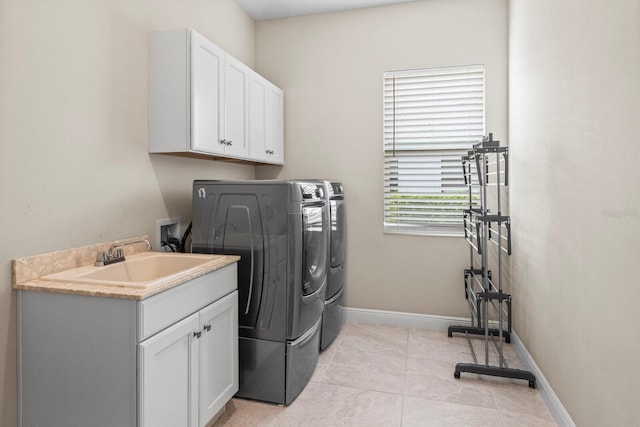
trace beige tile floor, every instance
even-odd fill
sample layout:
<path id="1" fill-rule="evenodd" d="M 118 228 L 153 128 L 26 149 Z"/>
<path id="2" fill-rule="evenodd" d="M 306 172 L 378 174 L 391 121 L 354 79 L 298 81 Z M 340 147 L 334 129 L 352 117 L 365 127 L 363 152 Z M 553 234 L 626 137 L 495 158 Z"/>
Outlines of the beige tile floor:
<path id="1" fill-rule="evenodd" d="M 287 407 L 234 398 L 214 426 L 403 426 L 555 426 L 556 424 L 537 390 L 529 388 L 525 381 L 461 373 L 461 379 L 455 379 L 453 373 L 456 362 L 474 362 L 467 341 L 461 334 L 448 339 L 446 332 L 358 323 L 346 323 L 335 342 L 322 353 L 313 377 L 298 398 Z M 505 357 L 510 367 L 521 367 L 511 346 L 505 345 Z M 476 354 L 484 359 L 484 340 L 475 338 L 473 343 Z M 497 353 L 493 349 L 491 353 L 494 358 Z"/>

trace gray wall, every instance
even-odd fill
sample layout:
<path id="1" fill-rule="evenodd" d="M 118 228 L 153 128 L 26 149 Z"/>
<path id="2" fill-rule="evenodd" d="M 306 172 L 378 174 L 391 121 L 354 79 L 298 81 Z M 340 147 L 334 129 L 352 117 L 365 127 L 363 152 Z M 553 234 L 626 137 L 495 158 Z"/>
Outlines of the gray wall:
<path id="1" fill-rule="evenodd" d="M 256 64 L 258 71 L 285 90 L 285 168 L 257 167 L 257 177 L 319 177 L 340 180 L 345 184 L 349 230 L 346 305 L 353 307 L 453 316 L 469 316 L 463 294 L 463 270 L 468 262 L 468 248 L 463 238 L 403 236 L 383 233 L 383 174 L 382 85 L 383 73 L 387 70 L 483 63 L 486 67 L 487 129 L 505 140 L 507 129 L 507 0 L 430 0 L 346 12 L 258 22 L 256 26 Z"/>
<path id="2" fill-rule="evenodd" d="M 191 215 L 191 181 L 196 178 L 254 178 L 256 168 L 234 164 L 147 154 L 146 48 L 148 31 L 192 27 L 250 66 L 254 65 L 254 23 L 232 0 L 202 1 L 162 0 L 76 0 L 1 0 L 0 5 L 0 186 L 2 237 L 0 248 L 0 406 L 0 426 L 11 426 L 16 424 L 16 298 L 11 289 L 10 259 L 148 233 L 155 237 L 155 219 L 179 216 L 187 224 Z"/>
<path id="3" fill-rule="evenodd" d="M 512 0 L 510 4 L 509 72 L 509 135 L 512 163 L 511 210 L 514 238 L 512 265 L 514 296 L 515 329 L 578 426 L 623 426 L 640 425 L 640 368 L 638 364 L 640 337 L 636 327 L 640 318 L 640 285 L 637 268 L 640 251 L 640 54 L 640 0 L 538 1 Z"/>

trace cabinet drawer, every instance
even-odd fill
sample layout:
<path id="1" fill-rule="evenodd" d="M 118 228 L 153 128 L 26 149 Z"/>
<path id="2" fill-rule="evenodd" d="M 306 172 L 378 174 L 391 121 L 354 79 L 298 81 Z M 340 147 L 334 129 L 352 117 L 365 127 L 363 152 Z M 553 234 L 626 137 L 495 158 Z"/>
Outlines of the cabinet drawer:
<path id="1" fill-rule="evenodd" d="M 138 302 L 138 338 L 139 342 L 195 312 L 237 289 L 237 264 L 234 263 L 200 277 L 191 280 L 147 299 Z"/>

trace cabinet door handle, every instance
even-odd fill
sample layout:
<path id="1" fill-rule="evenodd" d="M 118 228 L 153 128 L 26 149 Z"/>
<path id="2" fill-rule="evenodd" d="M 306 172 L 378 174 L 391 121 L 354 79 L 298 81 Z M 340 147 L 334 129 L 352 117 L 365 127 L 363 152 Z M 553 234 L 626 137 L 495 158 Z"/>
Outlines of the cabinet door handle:
<path id="1" fill-rule="evenodd" d="M 195 331 L 194 333 L 193 331 L 193 336 L 197 339 L 199 339 L 200 338 L 202 333 L 199 331 Z"/>
<path id="2" fill-rule="evenodd" d="M 226 143 L 227 145 L 232 146 L 232 142 L 233 141 L 230 140 L 226 141 Z"/>
<path id="3" fill-rule="evenodd" d="M 207 332 L 211 330 L 211 324 L 205 324 L 203 328 L 205 332 L 206 331 Z"/>
<path id="4" fill-rule="evenodd" d="M 226 145 L 227 143 L 225 139 L 222 139 L 218 142 L 220 142 L 220 144 Z"/>

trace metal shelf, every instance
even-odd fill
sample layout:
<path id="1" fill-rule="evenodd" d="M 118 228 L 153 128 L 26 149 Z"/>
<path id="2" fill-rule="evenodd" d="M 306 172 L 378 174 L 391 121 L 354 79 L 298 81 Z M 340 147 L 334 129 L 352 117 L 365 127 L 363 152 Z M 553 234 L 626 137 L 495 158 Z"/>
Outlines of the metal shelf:
<path id="1" fill-rule="evenodd" d="M 510 368 L 504 357 L 504 343 L 510 343 L 511 339 L 512 300 L 511 295 L 503 291 L 502 256 L 512 254 L 510 217 L 502 214 L 501 206 L 502 200 L 501 192 L 508 184 L 508 148 L 504 147 L 489 134 L 462 158 L 464 181 L 468 189 L 469 207 L 463 212 L 464 236 L 469 245 L 470 268 L 464 270 L 465 297 L 468 303 L 471 315 L 471 326 L 449 326 L 448 336 L 452 337 L 454 333 L 463 333 L 467 337 L 475 363 L 457 363 L 454 373 L 455 378 L 459 378 L 462 372 L 526 380 L 531 388 L 536 388 L 536 378 L 531 372 Z M 484 336 L 484 364 L 479 363 L 470 339 L 471 334 Z M 492 272 L 489 268 L 489 242 L 497 248 L 497 263 Z M 494 345 L 498 353 L 498 364 L 491 365 L 489 346 Z M 474 261 L 480 257 L 481 267 L 474 267 Z M 490 203 L 494 209 L 492 213 L 489 207 Z"/>

